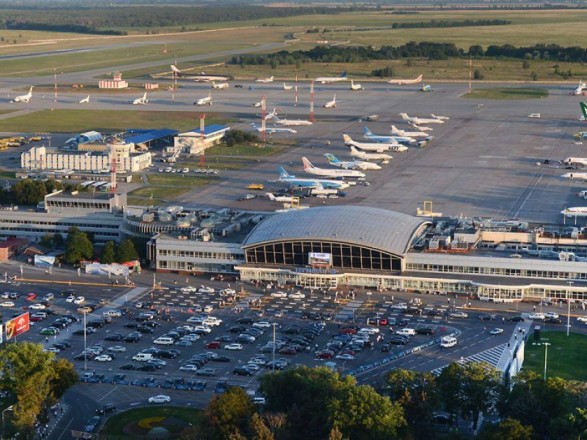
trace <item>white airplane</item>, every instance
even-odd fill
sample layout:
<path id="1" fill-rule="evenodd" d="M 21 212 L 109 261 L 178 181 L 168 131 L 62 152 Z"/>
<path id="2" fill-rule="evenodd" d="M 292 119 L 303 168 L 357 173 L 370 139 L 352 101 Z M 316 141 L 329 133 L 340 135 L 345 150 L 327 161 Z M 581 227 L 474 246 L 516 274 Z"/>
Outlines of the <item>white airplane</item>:
<path id="1" fill-rule="evenodd" d="M 328 84 L 341 81 L 345 81 L 348 80 L 346 71 L 343 71 L 339 77 L 320 77 L 316 78 L 315 82 L 319 82 L 322 84 Z"/>
<path id="2" fill-rule="evenodd" d="M 19 103 L 28 103 L 32 97 L 32 94 L 33 86 L 31 86 L 28 93 L 26 95 L 22 95 L 15 97 L 12 101 L 12 102 Z"/>
<path id="3" fill-rule="evenodd" d="M 408 124 L 412 126 L 414 128 L 420 131 L 433 131 L 433 128 L 424 126 L 421 126 L 417 124 L 412 122 L 408 122 Z"/>
<path id="4" fill-rule="evenodd" d="M 297 131 L 293 129 L 289 128 L 288 128 L 266 127 L 265 130 L 260 126 L 254 123 L 251 123 L 251 126 L 255 128 L 255 130 L 262 133 L 264 131 L 268 134 L 281 133 L 285 132 L 288 133 L 297 133 Z"/>
<path id="5" fill-rule="evenodd" d="M 253 106 L 257 108 L 258 108 L 262 106 L 262 102 L 260 101 L 253 104 Z"/>
<path id="6" fill-rule="evenodd" d="M 569 158 L 565 158 L 562 162 L 566 165 L 571 165 L 583 167 L 587 167 L 587 158 L 571 157 L 567 157 Z"/>
<path id="7" fill-rule="evenodd" d="M 333 195 L 339 195 L 340 191 L 339 189 L 335 188 L 324 188 L 323 184 L 318 183 L 316 187 L 311 189 L 310 193 L 312 196 Z"/>
<path id="8" fill-rule="evenodd" d="M 424 137 L 430 140 L 430 136 L 425 132 L 421 131 L 407 131 L 399 129 L 394 125 L 391 125 L 391 133 L 392 135 L 412 137 Z"/>
<path id="9" fill-rule="evenodd" d="M 212 102 L 211 91 L 208 96 L 203 98 L 198 99 L 194 104 L 195 105 L 199 106 L 208 105 L 212 105 Z"/>
<path id="10" fill-rule="evenodd" d="M 227 83 L 216 83 L 214 80 L 212 83 L 212 89 L 220 90 L 223 89 L 227 89 L 229 88 L 229 84 Z"/>
<path id="11" fill-rule="evenodd" d="M 82 99 L 78 101 L 80 105 L 81 104 L 88 103 L 90 102 L 90 95 L 87 95 L 87 97 Z"/>
<path id="12" fill-rule="evenodd" d="M 274 194 L 270 193 L 266 193 L 266 195 L 271 201 L 282 202 L 287 202 L 291 203 L 299 199 L 298 197 L 290 196 L 275 196 Z"/>
<path id="13" fill-rule="evenodd" d="M 141 98 L 137 98 L 132 101 L 132 104 L 135 105 L 146 105 L 149 101 L 147 98 L 147 92 L 145 92 L 143 96 Z"/>
<path id="14" fill-rule="evenodd" d="M 337 157 L 329 153 L 323 154 L 328 160 L 331 165 L 347 169 L 375 170 L 378 170 L 382 168 L 380 165 L 374 163 L 363 161 L 356 160 L 350 161 L 340 161 Z"/>
<path id="15" fill-rule="evenodd" d="M 403 120 L 417 124 L 429 124 L 434 123 L 438 124 L 442 124 L 446 121 L 444 119 L 434 118 L 428 118 L 410 117 L 405 113 L 400 113 L 400 117 L 401 116 Z"/>
<path id="16" fill-rule="evenodd" d="M 354 91 L 358 91 L 363 89 L 362 85 L 360 84 L 355 84 L 352 79 L 351 82 L 351 90 Z"/>
<path id="17" fill-rule="evenodd" d="M 386 82 L 390 83 L 388 84 L 399 85 L 403 85 L 420 83 L 422 81 L 423 75 L 421 75 L 414 79 L 392 79 Z"/>
<path id="18" fill-rule="evenodd" d="M 254 82 L 261 83 L 270 83 L 274 81 L 274 76 L 271 76 L 271 77 L 263 79 L 258 79 Z"/>
<path id="19" fill-rule="evenodd" d="M 440 116 L 433 114 L 431 114 L 432 117 L 436 119 L 442 120 L 446 120 L 445 121 L 450 119 L 450 117 L 446 116 Z"/>
<path id="20" fill-rule="evenodd" d="M 286 168 L 280 166 L 278 169 L 280 173 L 279 181 L 287 183 L 294 186 L 314 188 L 341 189 L 348 188 L 349 184 L 341 180 L 320 179 L 312 178 L 296 178 L 295 175 L 291 175 L 284 169 Z"/>
<path id="21" fill-rule="evenodd" d="M 293 86 L 288 85 L 285 83 L 283 83 L 283 90 L 288 91 L 289 91 L 293 90 Z"/>
<path id="22" fill-rule="evenodd" d="M 346 178 L 364 178 L 365 174 L 361 171 L 344 169 L 327 169 L 315 167 L 306 157 L 302 157 L 302 161 L 304 166 L 304 171 L 307 173 L 325 177 Z"/>
<path id="23" fill-rule="evenodd" d="M 348 146 L 353 146 L 362 150 L 365 151 L 379 152 L 379 153 L 387 151 L 402 152 L 408 151 L 408 147 L 395 142 L 358 142 L 353 140 L 349 135 L 343 134 L 344 143 Z"/>
<path id="24" fill-rule="evenodd" d="M 179 78 L 189 79 L 198 82 L 223 81 L 227 81 L 233 79 L 233 77 L 228 75 L 208 75 L 204 73 L 201 73 L 193 75 L 188 75 L 183 72 L 174 65 L 170 65 L 172 72 Z"/>
<path id="25" fill-rule="evenodd" d="M 296 119 L 279 118 L 276 113 L 276 109 L 274 109 L 273 113 L 272 111 L 272 116 L 275 120 L 275 124 L 281 125 L 284 126 L 308 126 L 313 125 L 313 122 L 308 120 Z"/>
<path id="26" fill-rule="evenodd" d="M 365 125 L 364 130 L 364 138 L 378 142 L 391 142 L 395 143 L 406 144 L 415 143 L 417 140 L 411 137 L 394 135 L 377 135 L 373 133 Z"/>
<path id="27" fill-rule="evenodd" d="M 587 91 L 587 83 L 583 83 L 582 81 L 579 81 L 579 83 L 578 87 L 574 90 L 573 94 L 578 96 L 583 94 L 583 92 Z"/>
<path id="28" fill-rule="evenodd" d="M 565 216 L 570 217 L 583 217 L 587 216 L 587 207 L 569 207 L 571 208 L 566 208 L 560 212 Z"/>
<path id="29" fill-rule="evenodd" d="M 573 180 L 587 180 L 587 173 L 583 172 L 574 172 L 576 173 L 570 172 L 572 173 L 566 173 L 560 176 L 563 178 Z"/>
<path id="30" fill-rule="evenodd" d="M 336 108 L 336 94 L 334 94 L 333 100 L 330 101 L 323 105 L 325 106 L 322 107 L 327 108 Z"/>
<path id="31" fill-rule="evenodd" d="M 278 117 L 277 116 L 277 110 L 275 107 L 272 112 L 269 113 L 264 116 L 264 120 L 266 121 L 270 119 Z"/>
<path id="32" fill-rule="evenodd" d="M 350 151 L 351 156 L 366 160 L 379 160 L 388 161 L 394 158 L 393 156 L 383 153 L 370 153 L 363 151 L 358 150 L 355 146 L 350 146 L 351 152 Z"/>

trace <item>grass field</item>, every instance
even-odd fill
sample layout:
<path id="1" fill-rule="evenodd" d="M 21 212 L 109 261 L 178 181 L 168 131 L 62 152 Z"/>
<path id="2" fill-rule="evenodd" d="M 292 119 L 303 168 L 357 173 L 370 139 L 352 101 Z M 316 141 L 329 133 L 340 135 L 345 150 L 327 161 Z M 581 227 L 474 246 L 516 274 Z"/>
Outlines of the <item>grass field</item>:
<path id="1" fill-rule="evenodd" d="M 195 176 L 172 174 L 165 173 L 163 174 L 149 174 L 147 178 L 149 185 L 145 186 L 133 191 L 128 194 L 128 203 L 131 205 L 139 205 L 148 206 L 152 205 L 163 204 L 179 196 L 196 187 L 204 186 L 210 183 L 214 178 L 209 176 Z"/>
<path id="2" fill-rule="evenodd" d="M 507 100 L 541 99 L 548 96 L 548 90 L 540 88 L 532 88 L 527 87 L 523 88 L 488 88 L 473 90 L 471 94 L 466 94 L 462 96 L 469 99 L 482 99 Z"/>
<path id="3" fill-rule="evenodd" d="M 149 430 L 147 426 L 152 427 L 163 426 L 172 433 L 177 434 L 187 426 L 200 426 L 203 422 L 203 411 L 192 408 L 180 407 L 170 407 L 152 406 L 147 407 L 132 409 L 114 415 L 108 419 L 104 426 L 100 431 L 100 434 L 116 440 L 133 439 L 139 436 L 146 436 Z"/>
<path id="4" fill-rule="evenodd" d="M 565 332 L 559 332 L 549 331 L 542 333 L 542 342 L 547 342 L 551 344 L 548 348 L 547 377 L 560 377 L 569 380 L 587 381 L 587 335 L 571 333 L 568 339 Z M 544 371 L 544 361 L 545 347 L 541 345 L 532 345 L 533 339 L 530 335 L 525 351 L 525 357 L 523 368 L 534 371 L 542 375 Z"/>
<path id="5" fill-rule="evenodd" d="M 199 113 L 174 111 L 170 112 L 118 110 L 45 110 L 5 119 L 0 119 L 0 131 L 21 132 L 35 133 L 40 132 L 66 133 L 93 130 L 108 132 L 125 130 L 131 128 L 171 128 L 179 131 L 192 129 L 199 126 Z M 206 120 L 207 124 L 219 123 L 221 121 L 213 115 L 207 115 Z"/>

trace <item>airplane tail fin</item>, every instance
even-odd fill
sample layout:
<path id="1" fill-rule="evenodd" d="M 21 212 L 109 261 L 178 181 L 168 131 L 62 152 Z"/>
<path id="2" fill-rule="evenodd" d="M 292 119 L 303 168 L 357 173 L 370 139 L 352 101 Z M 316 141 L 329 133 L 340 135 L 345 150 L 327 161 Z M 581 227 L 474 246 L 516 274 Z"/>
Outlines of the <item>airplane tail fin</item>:
<path id="1" fill-rule="evenodd" d="M 418 82 L 422 81 L 423 77 L 422 73 L 421 75 L 419 75 L 416 79 L 417 83 Z"/>
<path id="2" fill-rule="evenodd" d="M 324 154 L 324 155 L 330 163 L 336 163 L 340 162 L 335 155 L 328 153 Z"/>
<path id="3" fill-rule="evenodd" d="M 302 157 L 302 161 L 304 166 L 304 170 L 310 169 L 314 167 L 310 161 L 305 157 Z"/>
<path id="4" fill-rule="evenodd" d="M 269 199 L 273 201 L 274 199 L 275 201 L 275 197 L 273 193 L 266 193 L 266 195 Z"/>
<path id="5" fill-rule="evenodd" d="M 346 70 L 342 72 L 340 76 L 342 78 L 346 78 L 347 76 L 347 72 Z"/>
<path id="6" fill-rule="evenodd" d="M 372 136 L 374 134 L 368 129 L 369 128 L 365 126 L 364 129 L 364 134 L 368 136 Z"/>
<path id="7" fill-rule="evenodd" d="M 407 120 L 409 119 L 407 114 L 405 113 L 400 113 L 399 115 L 401 116 L 403 120 Z"/>
<path id="8" fill-rule="evenodd" d="M 347 145 L 353 142 L 352 138 L 348 135 L 347 134 L 343 134 L 343 140 L 346 145 Z"/>
<path id="9" fill-rule="evenodd" d="M 395 125 L 391 125 L 391 129 L 392 133 L 399 133 L 400 131 Z"/>
<path id="10" fill-rule="evenodd" d="M 587 121 L 587 102 L 580 102 L 580 107 L 582 111 L 584 117 Z"/>
<path id="11" fill-rule="evenodd" d="M 290 175 L 283 166 L 279 166 L 278 168 L 279 174 L 280 172 L 280 177 L 285 178 L 285 177 L 289 177 Z"/>

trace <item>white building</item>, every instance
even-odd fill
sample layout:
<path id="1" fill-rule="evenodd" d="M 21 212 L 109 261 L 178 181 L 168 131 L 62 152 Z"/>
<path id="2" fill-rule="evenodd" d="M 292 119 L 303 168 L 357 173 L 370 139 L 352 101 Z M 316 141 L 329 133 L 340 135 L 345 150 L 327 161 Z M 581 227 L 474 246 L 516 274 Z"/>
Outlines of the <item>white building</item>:
<path id="1" fill-rule="evenodd" d="M 182 151 L 188 154 L 201 154 L 206 149 L 219 143 L 224 136 L 230 129 L 230 127 L 217 124 L 206 126 L 203 132 L 198 129 L 194 129 L 183 133 L 179 133 L 174 139 L 174 148 Z"/>
<path id="2" fill-rule="evenodd" d="M 136 172 L 149 167 L 152 163 L 152 156 L 150 152 L 133 153 L 131 144 L 116 145 L 108 145 L 107 152 L 64 152 L 42 146 L 37 147 L 33 147 L 29 150 L 21 154 L 21 166 L 24 170 L 31 171 L 56 170 L 64 170 L 98 172 L 106 171 L 111 169 L 112 161 L 116 160 L 116 172 Z"/>

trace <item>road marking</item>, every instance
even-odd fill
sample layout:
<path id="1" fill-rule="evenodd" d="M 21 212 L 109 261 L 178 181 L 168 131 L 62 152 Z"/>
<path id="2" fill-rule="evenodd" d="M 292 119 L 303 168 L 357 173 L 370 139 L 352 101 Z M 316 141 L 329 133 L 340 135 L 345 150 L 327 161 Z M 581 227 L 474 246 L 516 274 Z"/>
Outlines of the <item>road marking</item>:
<path id="1" fill-rule="evenodd" d="M 61 439 L 66 432 L 68 432 L 68 427 L 73 423 L 74 419 L 75 418 L 71 418 L 69 422 L 67 424 L 62 430 L 62 431 L 57 440 L 61 440 Z"/>
<path id="2" fill-rule="evenodd" d="M 115 387 L 99 399 L 97 400 L 100 401 L 101 401 L 116 390 L 119 386 L 118 385 Z"/>

